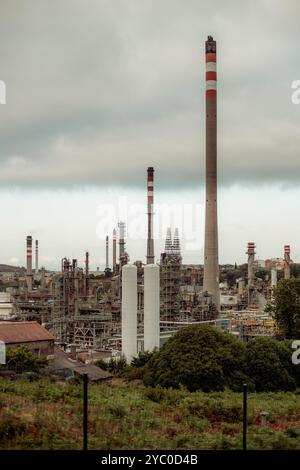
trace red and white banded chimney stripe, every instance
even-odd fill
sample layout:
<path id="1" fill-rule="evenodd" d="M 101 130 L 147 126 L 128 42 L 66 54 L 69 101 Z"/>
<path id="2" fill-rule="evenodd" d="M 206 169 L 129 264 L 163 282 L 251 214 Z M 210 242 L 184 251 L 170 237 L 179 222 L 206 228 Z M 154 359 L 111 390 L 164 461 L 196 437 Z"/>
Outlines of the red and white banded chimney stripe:
<path id="1" fill-rule="evenodd" d="M 284 245 L 284 253 L 290 255 L 290 245 Z"/>
<path id="2" fill-rule="evenodd" d="M 147 254 L 146 256 L 147 260 L 147 264 L 154 264 L 154 252 L 153 229 L 153 213 L 154 191 L 154 167 L 148 167 L 147 172 L 147 195 L 148 211 L 147 209 L 148 217 L 148 225 L 147 248 Z"/>
<path id="3" fill-rule="evenodd" d="M 148 167 L 147 176 L 147 186 L 148 204 L 152 205 L 154 200 L 154 188 L 153 184 L 154 176 L 154 171 L 153 167 Z"/>
<path id="4" fill-rule="evenodd" d="M 27 275 L 31 275 L 32 273 L 32 236 L 27 236 L 26 243 L 27 264 Z"/>
<path id="5" fill-rule="evenodd" d="M 206 44 L 206 98 L 216 98 L 217 86 L 217 80 L 216 57 L 216 43 L 210 35 Z"/>

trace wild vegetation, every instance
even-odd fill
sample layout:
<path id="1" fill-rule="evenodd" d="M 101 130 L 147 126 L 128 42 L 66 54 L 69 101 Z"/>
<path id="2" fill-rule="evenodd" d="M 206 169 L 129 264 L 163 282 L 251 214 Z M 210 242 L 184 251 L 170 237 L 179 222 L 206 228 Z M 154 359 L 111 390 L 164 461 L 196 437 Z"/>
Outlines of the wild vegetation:
<path id="1" fill-rule="evenodd" d="M 112 383 L 89 386 L 89 449 L 242 449 L 242 394 L 227 390 L 207 393 L 200 391 L 192 393 L 182 387 L 177 389 L 154 388 L 146 387 L 139 381 L 124 381 L 124 379 L 114 379 Z M 10 381 L 0 378 L 0 449 L 80 449 L 82 445 L 81 425 L 82 421 L 82 384 L 58 383 L 45 378 L 34 381 L 22 380 Z M 249 393 L 249 422 L 248 445 L 250 449 L 300 449 L 300 391 L 293 392 Z M 260 412 L 268 413 L 267 426 L 262 427 L 260 423 Z"/>
<path id="2" fill-rule="evenodd" d="M 98 365 L 114 373 L 115 377 L 112 382 L 89 386 L 89 449 L 242 449 L 242 396 L 241 389 L 244 382 L 249 385 L 248 448 L 253 449 L 300 449 L 300 367 L 291 363 L 291 341 L 281 341 L 270 338 L 256 338 L 245 344 L 225 332 L 206 326 L 196 326 L 179 330 L 159 351 L 140 353 L 129 366 L 123 358 L 119 361 L 112 359 L 108 364 L 100 361 Z M 53 378 L 41 374 L 44 364 L 24 350 L 9 352 L 10 366 L 20 374 L 16 380 L 0 379 L 0 449 L 80 449 L 82 445 L 82 384 L 79 380 L 62 383 Z M 267 426 L 261 426 L 261 413 L 267 413 Z M 26 374 L 31 367 L 35 368 L 35 374 Z"/>
<path id="3" fill-rule="evenodd" d="M 6 355 L 6 365 L 0 365 L 0 370 L 9 370 L 13 371 L 17 373 L 27 372 L 34 373 L 39 373 L 48 363 L 47 359 L 43 357 L 38 357 L 29 350 L 25 346 L 21 346 L 17 348 L 7 348 Z"/>
<path id="4" fill-rule="evenodd" d="M 207 326 L 198 325 L 180 330 L 157 352 L 153 355 L 145 366 L 143 376 L 145 385 L 177 388 L 183 385 L 190 391 L 202 390 L 206 392 L 224 390 L 228 388 L 234 391 L 241 391 L 244 381 L 248 384 L 249 389 L 253 391 L 285 391 L 294 390 L 300 386 L 300 368 L 293 364 L 291 358 L 293 351 L 289 341 L 279 341 L 273 338 L 265 337 L 258 337 L 246 343 L 233 337 L 229 333 Z"/>
<path id="5" fill-rule="evenodd" d="M 300 339 L 300 277 L 297 278 L 283 279 L 279 281 L 273 292 L 273 299 L 268 308 L 270 312 L 274 315 L 278 328 L 278 333 L 279 337 L 289 339 Z"/>

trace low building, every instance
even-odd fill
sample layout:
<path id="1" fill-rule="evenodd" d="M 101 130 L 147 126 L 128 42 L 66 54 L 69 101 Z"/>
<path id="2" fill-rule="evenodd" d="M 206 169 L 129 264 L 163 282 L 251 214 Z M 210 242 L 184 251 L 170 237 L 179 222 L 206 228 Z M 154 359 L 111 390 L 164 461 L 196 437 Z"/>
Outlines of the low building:
<path id="1" fill-rule="evenodd" d="M 92 364 L 85 364 L 75 359 L 73 359 L 65 352 L 57 346 L 55 346 L 54 355 L 53 359 L 49 362 L 48 371 L 51 374 L 53 374 L 65 379 L 67 378 L 82 377 L 86 373 L 87 373 L 89 381 L 95 382 L 99 382 L 111 380 L 114 376 L 112 374 Z"/>
<path id="2" fill-rule="evenodd" d="M 43 357 L 51 357 L 54 353 L 54 337 L 43 327 L 35 321 L 14 322 L 6 321 L 0 321 L 0 341 L 4 342 L 7 348 L 16 348 L 21 346 L 25 346 L 35 355 Z"/>

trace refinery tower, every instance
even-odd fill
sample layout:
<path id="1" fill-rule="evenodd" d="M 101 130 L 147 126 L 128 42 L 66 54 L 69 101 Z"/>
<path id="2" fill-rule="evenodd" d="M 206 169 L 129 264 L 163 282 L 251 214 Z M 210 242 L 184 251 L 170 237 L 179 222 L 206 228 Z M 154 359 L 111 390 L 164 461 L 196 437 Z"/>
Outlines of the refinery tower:
<path id="1" fill-rule="evenodd" d="M 216 43 L 211 36 L 208 36 L 205 46 L 206 72 L 206 169 L 206 193 L 205 216 L 205 235 L 204 258 L 204 275 L 203 290 L 208 292 L 212 297 L 213 302 L 219 312 L 220 306 L 219 278 L 218 243 L 217 201 L 217 82 L 216 59 Z"/>

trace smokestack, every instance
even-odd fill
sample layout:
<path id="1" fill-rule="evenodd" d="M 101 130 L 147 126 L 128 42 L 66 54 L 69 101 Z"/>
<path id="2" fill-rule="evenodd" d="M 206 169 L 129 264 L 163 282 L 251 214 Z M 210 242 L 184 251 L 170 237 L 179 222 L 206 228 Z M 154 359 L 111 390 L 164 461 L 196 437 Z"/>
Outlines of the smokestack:
<path id="1" fill-rule="evenodd" d="M 126 227 L 125 223 L 120 221 L 118 224 L 119 230 L 119 257 L 120 267 L 127 263 L 128 259 L 128 256 L 126 252 L 125 251 L 125 227 Z"/>
<path id="2" fill-rule="evenodd" d="M 289 279 L 290 277 L 290 245 L 284 245 L 284 279 Z"/>
<path id="3" fill-rule="evenodd" d="M 117 230 L 113 229 L 113 271 L 115 274 L 116 270 L 116 231 Z"/>
<path id="4" fill-rule="evenodd" d="M 41 287 L 43 290 L 46 286 L 45 271 L 45 269 L 42 265 L 41 272 Z"/>
<path id="5" fill-rule="evenodd" d="M 106 269 L 109 269 L 109 238 L 110 237 L 106 236 Z"/>
<path id="6" fill-rule="evenodd" d="M 152 351 L 156 348 L 158 349 L 160 345 L 160 269 L 158 265 L 154 264 L 144 266 L 144 351 Z"/>
<path id="7" fill-rule="evenodd" d="M 146 260 L 147 264 L 154 264 L 154 251 L 153 228 L 153 213 L 154 191 L 154 167 L 148 167 L 147 172 L 147 205 L 148 225 L 147 248 L 147 253 Z"/>
<path id="8" fill-rule="evenodd" d="M 133 357 L 137 355 L 137 266 L 128 264 L 122 267 L 122 308 L 121 317 L 122 339 L 122 354 L 126 357 L 127 363 L 131 361 Z"/>
<path id="9" fill-rule="evenodd" d="M 35 272 L 37 275 L 38 271 L 38 256 L 39 244 L 38 240 L 35 240 Z"/>
<path id="10" fill-rule="evenodd" d="M 89 287 L 89 252 L 86 252 L 85 255 L 85 285 L 84 283 L 85 297 L 89 296 L 88 295 Z"/>
<path id="11" fill-rule="evenodd" d="M 27 287 L 30 292 L 32 289 L 32 236 L 27 236 L 26 240 L 26 244 L 27 264 L 27 269 L 26 273 Z"/>
<path id="12" fill-rule="evenodd" d="M 248 242 L 246 255 L 247 253 L 248 257 L 248 288 L 253 288 L 254 286 L 254 269 L 255 249 L 255 243 L 253 242 Z"/>
<path id="13" fill-rule="evenodd" d="M 85 255 L 85 275 L 88 276 L 89 274 L 89 252 L 86 252 Z"/>
<path id="14" fill-rule="evenodd" d="M 217 200 L 217 86 L 216 63 L 216 41 L 209 35 L 205 44 L 206 66 L 206 202 L 205 225 L 204 269 L 204 277 L 203 290 L 208 292 L 212 297 L 213 302 L 215 305 L 218 312 L 220 308 L 219 275 L 218 244 Z"/>
<path id="15" fill-rule="evenodd" d="M 246 255 L 247 253 L 248 257 L 248 304 L 249 306 L 252 302 L 252 292 L 254 288 L 254 269 L 255 249 L 255 243 L 253 242 L 248 242 Z"/>

